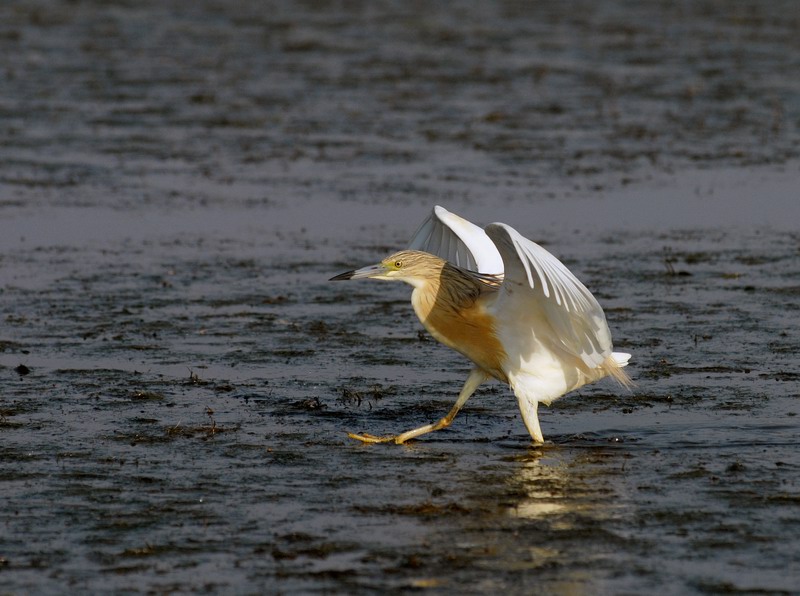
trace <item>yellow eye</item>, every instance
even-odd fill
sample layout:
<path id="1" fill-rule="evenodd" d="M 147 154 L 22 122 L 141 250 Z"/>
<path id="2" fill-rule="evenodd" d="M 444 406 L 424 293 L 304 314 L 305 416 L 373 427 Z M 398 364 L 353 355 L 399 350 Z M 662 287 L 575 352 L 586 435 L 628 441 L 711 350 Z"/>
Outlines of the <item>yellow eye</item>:
<path id="1" fill-rule="evenodd" d="M 396 269 L 400 269 L 402 267 L 403 263 L 401 260 L 396 260 L 398 261 L 395 261 L 394 265 Z"/>

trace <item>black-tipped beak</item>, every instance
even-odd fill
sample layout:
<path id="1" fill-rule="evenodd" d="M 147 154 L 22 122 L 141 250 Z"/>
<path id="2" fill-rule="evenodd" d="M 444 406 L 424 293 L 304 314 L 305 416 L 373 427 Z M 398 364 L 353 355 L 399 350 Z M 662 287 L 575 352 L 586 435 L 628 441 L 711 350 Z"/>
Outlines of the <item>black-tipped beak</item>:
<path id="1" fill-rule="evenodd" d="M 378 264 L 343 273 L 331 278 L 329 281 L 334 281 L 356 279 L 375 277 L 378 277 L 386 273 L 386 269 L 382 264 Z"/>
<path id="2" fill-rule="evenodd" d="M 348 280 L 352 278 L 355 272 L 356 271 L 350 271 L 335 276 L 329 279 L 329 281 L 331 281 Z"/>

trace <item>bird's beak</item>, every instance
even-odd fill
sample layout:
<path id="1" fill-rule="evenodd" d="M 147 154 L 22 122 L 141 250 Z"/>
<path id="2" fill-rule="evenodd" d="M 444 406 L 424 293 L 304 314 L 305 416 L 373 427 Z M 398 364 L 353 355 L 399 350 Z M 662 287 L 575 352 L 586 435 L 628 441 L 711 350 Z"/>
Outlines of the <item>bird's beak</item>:
<path id="1" fill-rule="evenodd" d="M 386 273 L 387 271 L 386 267 L 379 263 L 379 264 L 369 266 L 343 273 L 331 278 L 329 281 L 333 281 L 379 277 Z"/>

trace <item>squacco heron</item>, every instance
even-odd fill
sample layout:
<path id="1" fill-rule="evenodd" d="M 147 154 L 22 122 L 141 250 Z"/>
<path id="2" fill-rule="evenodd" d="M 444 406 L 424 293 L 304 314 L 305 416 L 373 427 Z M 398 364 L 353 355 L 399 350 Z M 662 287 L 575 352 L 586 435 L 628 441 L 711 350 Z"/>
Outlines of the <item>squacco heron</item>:
<path id="1" fill-rule="evenodd" d="M 483 229 L 437 205 L 412 239 L 409 249 L 392 254 L 377 264 L 334 276 L 332 281 L 367 278 L 403 281 L 412 286 L 411 303 L 416 314 L 428 332 L 440 342 L 467 357 L 474 365 L 453 407 L 437 422 L 394 435 L 382 436 L 349 433 L 350 437 L 369 443 L 393 442 L 400 444 L 424 434 L 447 427 L 482 382 L 493 378 L 510 385 L 518 401 L 523 420 L 535 444 L 544 442 L 537 411 L 539 402 L 546 404 L 584 385 L 609 376 L 628 387 L 631 381 L 621 368 L 627 365 L 630 354 L 613 351 L 611 336 L 603 310 L 589 290 L 553 255 L 506 224 L 494 222 Z"/>

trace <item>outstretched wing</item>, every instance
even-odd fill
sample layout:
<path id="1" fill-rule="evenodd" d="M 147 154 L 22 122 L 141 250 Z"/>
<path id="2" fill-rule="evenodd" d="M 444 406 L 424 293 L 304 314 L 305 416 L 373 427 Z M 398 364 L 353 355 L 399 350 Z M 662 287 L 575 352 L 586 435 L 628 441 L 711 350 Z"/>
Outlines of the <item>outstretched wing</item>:
<path id="1" fill-rule="evenodd" d="M 496 247 L 483 229 L 439 206 L 435 206 L 431 214 L 422 224 L 410 241 L 409 249 L 427 252 L 438 256 L 457 266 L 472 271 L 489 274 L 503 274 L 503 261 Z"/>
<path id="2" fill-rule="evenodd" d="M 602 308 L 586 287 L 555 257 L 536 243 L 525 238 L 510 226 L 500 223 L 494 223 L 485 228 L 488 237 L 494 242 L 502 257 L 505 269 L 504 288 L 504 299 L 510 312 L 520 312 L 541 310 L 552 328 L 554 340 L 559 342 L 570 353 L 579 357 L 590 369 L 599 366 L 612 352 L 611 336 Z"/>

